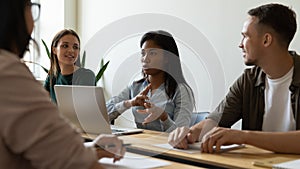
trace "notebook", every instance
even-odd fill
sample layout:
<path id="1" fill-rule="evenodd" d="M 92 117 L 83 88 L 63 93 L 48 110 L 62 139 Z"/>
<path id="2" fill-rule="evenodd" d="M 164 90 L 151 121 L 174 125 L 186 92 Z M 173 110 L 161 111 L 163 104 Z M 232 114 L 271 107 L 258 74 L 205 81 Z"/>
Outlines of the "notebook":
<path id="1" fill-rule="evenodd" d="M 118 135 L 127 134 L 139 133 L 143 132 L 143 129 L 123 128 L 111 126 L 108 121 L 108 115 L 107 111 L 104 97 L 103 88 L 98 86 L 87 86 L 65 85 L 55 85 L 54 88 L 57 100 L 57 104 L 58 108 L 62 115 L 68 119 L 78 128 L 82 130 L 82 132 L 90 134 L 114 134 Z"/>

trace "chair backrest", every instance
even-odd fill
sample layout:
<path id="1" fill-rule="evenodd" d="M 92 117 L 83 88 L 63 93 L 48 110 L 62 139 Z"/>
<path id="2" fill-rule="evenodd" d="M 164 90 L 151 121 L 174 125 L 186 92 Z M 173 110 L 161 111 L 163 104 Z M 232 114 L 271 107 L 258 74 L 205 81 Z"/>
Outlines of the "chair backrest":
<path id="1" fill-rule="evenodd" d="M 193 112 L 192 115 L 190 126 L 190 127 L 205 119 L 206 117 L 209 113 L 210 112 Z"/>

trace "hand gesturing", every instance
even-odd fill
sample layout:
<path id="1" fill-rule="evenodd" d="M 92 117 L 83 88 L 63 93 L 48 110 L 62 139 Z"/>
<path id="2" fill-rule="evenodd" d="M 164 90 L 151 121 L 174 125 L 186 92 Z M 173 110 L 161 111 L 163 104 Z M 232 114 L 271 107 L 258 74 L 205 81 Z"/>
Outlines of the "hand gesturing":
<path id="1" fill-rule="evenodd" d="M 151 84 L 149 84 L 146 88 L 137 95 L 132 99 L 130 100 L 131 106 L 144 106 L 144 103 L 147 103 L 144 101 L 149 99 L 147 95 L 149 91 L 151 88 Z"/>

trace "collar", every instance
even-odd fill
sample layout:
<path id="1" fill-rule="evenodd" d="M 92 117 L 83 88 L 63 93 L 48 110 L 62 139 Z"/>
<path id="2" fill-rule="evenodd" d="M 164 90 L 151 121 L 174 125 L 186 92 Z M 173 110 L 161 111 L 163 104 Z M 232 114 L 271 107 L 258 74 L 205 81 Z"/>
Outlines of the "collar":
<path id="1" fill-rule="evenodd" d="M 294 66 L 293 76 L 292 79 L 291 86 L 295 86 L 300 87 L 300 56 L 294 51 L 289 51 L 289 52 L 293 58 L 294 64 L 293 62 Z M 265 86 L 265 80 L 266 74 L 260 69 L 262 68 L 256 67 L 257 68 L 253 70 L 258 74 L 257 76 L 257 80 L 255 84 L 256 88 L 258 86 Z"/>
<path id="2" fill-rule="evenodd" d="M 291 56 L 292 55 L 294 62 L 294 66 L 293 77 L 291 85 L 294 86 L 300 87 L 300 56 L 294 51 L 290 51 Z"/>

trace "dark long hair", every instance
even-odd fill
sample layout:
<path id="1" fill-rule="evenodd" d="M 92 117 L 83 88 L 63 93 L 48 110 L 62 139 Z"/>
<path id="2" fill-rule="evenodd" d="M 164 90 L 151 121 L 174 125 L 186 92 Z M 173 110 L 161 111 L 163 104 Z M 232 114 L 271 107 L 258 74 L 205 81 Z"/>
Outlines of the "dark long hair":
<path id="1" fill-rule="evenodd" d="M 80 39 L 78 35 L 74 30 L 70 29 L 64 29 L 60 31 L 54 36 L 54 37 L 51 44 L 50 61 L 51 62 L 50 69 L 48 73 L 48 74 L 50 78 L 50 85 L 51 87 L 53 83 L 52 81 L 54 77 L 55 79 L 60 71 L 59 62 L 57 57 L 58 56 L 53 53 L 53 48 L 57 47 L 59 41 L 63 36 L 67 35 L 71 35 L 75 36 L 78 40 L 80 46 Z M 79 56 L 78 59 L 79 60 L 80 60 Z"/>
<path id="2" fill-rule="evenodd" d="M 165 31 L 161 30 L 156 30 L 158 31 L 151 31 L 143 35 L 140 42 L 140 46 L 142 49 L 142 46 L 146 41 L 151 40 L 157 45 L 161 47 L 164 51 L 164 55 L 166 59 L 168 59 L 167 65 L 165 65 L 164 69 L 165 81 L 164 79 L 165 90 L 169 98 L 173 97 L 178 86 L 178 84 L 183 83 L 187 87 L 188 87 L 192 94 L 194 100 L 194 95 L 192 90 L 184 78 L 181 66 L 178 49 L 175 41 L 172 35 L 169 33 Z M 140 82 L 145 78 L 146 80 L 147 76 L 144 72 L 143 74 L 143 78 L 144 77 Z"/>
<path id="3" fill-rule="evenodd" d="M 0 48 L 15 53 L 16 53 L 16 51 L 20 58 L 23 58 L 24 52 L 28 49 L 28 45 L 31 38 L 29 32 L 28 34 L 27 25 L 25 19 L 25 10 L 26 6 L 31 2 L 28 0 L 1 0 L 0 3 L 0 18 L 1 22 L 0 27 Z"/>

